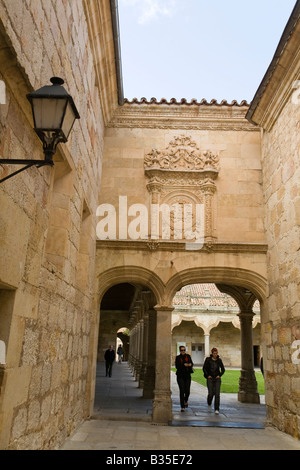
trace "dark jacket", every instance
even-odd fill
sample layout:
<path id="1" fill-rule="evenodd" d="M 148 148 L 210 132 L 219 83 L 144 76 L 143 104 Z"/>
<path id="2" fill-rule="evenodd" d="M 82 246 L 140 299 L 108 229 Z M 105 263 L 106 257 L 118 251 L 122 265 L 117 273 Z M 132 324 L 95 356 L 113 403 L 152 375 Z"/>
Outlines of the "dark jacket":
<path id="1" fill-rule="evenodd" d="M 112 349 L 113 350 L 107 349 L 104 356 L 106 362 L 113 363 L 115 359 L 115 351 Z"/>
<path id="2" fill-rule="evenodd" d="M 217 376 L 221 376 L 220 377 L 224 374 L 225 370 L 223 363 L 220 357 L 218 355 L 216 361 L 212 360 L 212 355 L 209 355 L 211 356 L 206 358 L 203 367 L 204 377 L 207 378 L 210 376 L 215 379 Z"/>
<path id="3" fill-rule="evenodd" d="M 190 375 L 193 370 L 193 362 L 190 355 L 189 354 L 185 354 L 183 355 L 181 354 L 177 356 L 176 355 L 175 366 L 177 370 L 176 373 L 177 376 L 186 377 L 190 377 Z M 184 364 L 187 363 L 191 363 L 191 367 L 186 367 Z"/>

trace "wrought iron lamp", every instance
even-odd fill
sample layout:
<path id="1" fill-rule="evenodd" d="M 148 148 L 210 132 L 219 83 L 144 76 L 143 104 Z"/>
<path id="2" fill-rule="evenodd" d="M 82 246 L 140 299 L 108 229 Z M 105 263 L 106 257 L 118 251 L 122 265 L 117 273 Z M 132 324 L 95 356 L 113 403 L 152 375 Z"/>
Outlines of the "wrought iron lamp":
<path id="1" fill-rule="evenodd" d="M 64 82 L 61 78 L 55 77 L 50 79 L 52 85 L 45 86 L 27 95 L 27 98 L 31 104 L 34 123 L 34 130 L 42 142 L 45 158 L 44 160 L 8 159 L 4 159 L 0 158 L 0 164 L 26 165 L 22 168 L 0 180 L 0 183 L 25 170 L 32 166 L 40 167 L 45 165 L 54 166 L 53 155 L 55 154 L 58 143 L 67 141 L 75 120 L 80 118 L 79 114 L 72 98 L 62 86 Z"/>

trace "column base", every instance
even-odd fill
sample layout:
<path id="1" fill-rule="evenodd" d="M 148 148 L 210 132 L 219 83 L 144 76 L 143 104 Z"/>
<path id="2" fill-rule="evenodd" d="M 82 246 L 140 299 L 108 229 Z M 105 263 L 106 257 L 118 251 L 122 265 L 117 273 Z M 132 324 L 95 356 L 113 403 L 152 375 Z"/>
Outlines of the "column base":
<path id="1" fill-rule="evenodd" d="M 139 383 L 138 388 L 144 388 L 145 379 L 147 371 L 147 364 L 145 363 L 143 363 L 141 367 L 139 379 Z"/>
<path id="2" fill-rule="evenodd" d="M 167 424 L 172 418 L 172 407 L 171 392 L 161 392 L 154 390 L 154 398 L 152 402 L 152 419 L 154 423 Z"/>
<path id="3" fill-rule="evenodd" d="M 258 393 L 252 393 L 240 391 L 238 393 L 238 401 L 242 403 L 252 403 L 259 404 L 260 402 L 260 398 Z"/>
<path id="4" fill-rule="evenodd" d="M 260 404 L 260 397 L 257 388 L 257 382 L 255 376 L 254 370 L 241 370 L 241 375 L 239 380 L 239 384 L 238 401 L 245 403 L 253 403 Z"/>
<path id="5" fill-rule="evenodd" d="M 147 399 L 151 399 L 154 398 L 154 394 L 153 390 L 149 389 L 145 389 L 144 387 L 143 392 L 143 398 Z"/>

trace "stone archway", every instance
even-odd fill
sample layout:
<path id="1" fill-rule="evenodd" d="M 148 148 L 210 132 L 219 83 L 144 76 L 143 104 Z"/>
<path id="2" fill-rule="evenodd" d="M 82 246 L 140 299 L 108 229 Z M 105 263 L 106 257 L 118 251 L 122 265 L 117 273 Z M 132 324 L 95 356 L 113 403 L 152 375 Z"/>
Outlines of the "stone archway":
<path id="1" fill-rule="evenodd" d="M 214 267 L 206 268 L 185 270 L 172 277 L 167 284 L 168 291 L 168 295 L 173 296 L 176 291 L 184 285 L 191 284 L 196 282 L 214 282 L 221 292 L 227 293 L 233 297 L 239 305 L 240 311 L 239 316 L 241 328 L 241 352 L 242 366 L 238 399 L 243 402 L 255 403 L 259 403 L 259 396 L 254 371 L 252 335 L 252 320 L 254 315 L 252 308 L 256 299 L 259 299 L 262 308 L 267 294 L 267 282 L 261 275 L 245 269 L 225 267 Z"/>
<path id="2" fill-rule="evenodd" d="M 251 355 L 252 353 L 252 321 L 253 313 L 249 322 L 253 304 L 256 298 L 260 301 L 261 306 L 263 306 L 267 293 L 267 283 L 265 278 L 259 274 L 249 270 L 238 268 L 211 266 L 212 267 L 190 268 L 177 273 L 169 279 L 166 285 L 165 298 L 165 304 L 169 306 L 161 309 L 166 318 L 169 316 L 169 323 L 171 327 L 172 300 L 176 292 L 185 285 L 199 283 L 212 283 L 229 285 L 232 289 L 233 293 L 239 293 L 234 300 L 237 300 L 241 310 L 240 311 L 242 348 L 244 344 L 244 350 L 249 351 L 248 347 L 251 341 Z M 243 379 L 241 382 L 242 388 L 239 395 L 240 400 L 244 402 L 256 402 L 260 399 L 257 391 L 256 380 L 254 385 L 252 370 L 249 364 L 249 356 L 242 352 L 242 357 L 248 357 L 243 361 L 242 368 L 244 370 Z M 170 406 L 170 401 L 168 395 L 168 390 L 162 390 L 161 395 L 162 399 L 158 408 L 162 409 L 164 405 L 164 416 L 168 416 L 166 409 Z M 157 338 L 161 335 L 161 340 L 167 341 L 167 337 L 165 329 L 158 329 Z M 248 310 L 244 310 L 244 305 L 247 305 Z M 167 374 L 166 366 L 163 373 Z M 251 326 L 251 336 L 249 332 Z M 242 303 L 243 298 L 244 304 Z"/>
<path id="3" fill-rule="evenodd" d="M 98 287 L 97 291 L 98 301 L 100 303 L 106 291 L 114 285 L 126 282 L 146 286 L 153 292 L 158 304 L 161 304 L 164 294 L 165 285 L 159 276 L 149 269 L 140 266 L 130 265 L 125 266 L 118 266 L 107 270 L 101 273 L 97 278 L 97 283 Z"/>
<path id="4" fill-rule="evenodd" d="M 260 302 L 261 306 L 263 306 L 268 293 L 268 285 L 266 279 L 261 275 L 253 271 L 235 267 L 217 266 L 206 266 L 202 267 L 196 267 L 188 268 L 177 273 L 171 277 L 166 285 L 166 303 L 171 303 L 176 292 L 182 287 L 189 284 L 202 283 L 208 283 L 223 284 L 243 287 L 249 289 Z"/>
<path id="5" fill-rule="evenodd" d="M 130 264 L 126 265 L 127 255 L 129 261 L 129 252 L 124 252 L 122 260 L 123 266 L 117 266 L 121 253 L 109 257 L 110 267 L 97 276 L 99 311 L 101 301 L 106 291 L 114 285 L 128 282 L 143 287 L 145 291 L 150 291 L 156 300 L 151 305 L 153 323 L 152 332 L 156 329 L 155 338 L 155 350 L 150 354 L 153 360 L 152 364 L 146 364 L 152 374 L 144 375 L 145 365 L 141 359 L 144 354 L 146 344 L 154 346 L 154 340 L 150 341 L 145 332 L 143 315 L 138 312 L 144 309 L 144 301 L 135 312 L 132 326 L 135 349 L 131 362 L 137 380 L 145 387 L 144 377 L 151 377 L 151 385 L 146 388 L 145 396 L 153 398 L 152 407 L 152 418 L 154 422 L 165 423 L 172 418 L 172 405 L 170 383 L 171 347 L 171 330 L 173 306 L 172 300 L 176 292 L 184 285 L 198 283 L 212 283 L 229 285 L 246 289 L 252 292 L 259 300 L 262 308 L 267 294 L 267 284 L 265 278 L 257 272 L 233 266 L 213 266 L 195 267 L 195 259 L 186 253 L 180 254 L 175 263 L 162 261 L 157 265 L 157 252 L 150 251 L 141 258 L 141 253 L 133 255 L 140 261 L 140 266 Z M 187 264 L 189 268 L 179 269 Z M 96 346 L 94 345 L 94 360 Z M 186 257 L 187 263 L 183 263 Z M 216 261 L 212 257 L 211 262 Z M 175 268 L 177 263 L 179 270 Z"/>
<path id="6" fill-rule="evenodd" d="M 143 397 L 152 398 L 155 385 L 156 319 L 156 313 L 154 306 L 162 300 L 164 285 L 158 276 L 143 267 L 137 266 L 123 266 L 106 270 L 98 276 L 97 318 L 95 316 L 95 329 L 97 333 L 93 342 L 91 373 L 91 400 L 90 409 L 92 414 L 94 399 L 94 392 L 96 384 L 96 371 L 97 361 L 102 358 L 105 347 L 114 340 L 118 327 L 127 326 L 130 330 L 128 362 L 139 385 L 143 390 Z M 125 303 L 124 299 L 118 299 L 118 296 L 127 296 Z"/>
<path id="7" fill-rule="evenodd" d="M 173 299 L 174 310 L 172 316 L 172 362 L 173 364 L 177 353 L 177 344 L 184 341 L 188 351 L 191 351 L 192 358 L 195 365 L 202 366 L 205 358 L 210 355 L 211 347 L 217 345 L 221 353 L 224 364 L 230 367 L 240 367 L 241 363 L 240 340 L 240 320 L 238 316 L 239 308 L 237 303 L 230 294 L 221 292 L 215 284 L 204 283 L 206 284 L 197 283 L 185 286 L 178 291 Z M 255 308 L 255 317 L 253 321 L 253 329 L 260 320 L 260 315 L 257 308 Z M 189 323 L 193 322 L 196 328 L 193 332 L 193 328 Z M 225 328 L 227 332 L 224 336 L 221 331 Z"/>

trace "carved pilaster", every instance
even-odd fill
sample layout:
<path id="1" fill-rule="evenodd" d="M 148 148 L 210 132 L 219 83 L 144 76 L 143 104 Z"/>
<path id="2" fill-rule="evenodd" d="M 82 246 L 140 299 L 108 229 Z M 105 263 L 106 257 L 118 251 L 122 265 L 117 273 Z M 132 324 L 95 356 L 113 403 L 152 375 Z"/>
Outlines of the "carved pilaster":
<path id="1" fill-rule="evenodd" d="M 216 189 L 215 183 L 211 177 L 207 177 L 202 185 L 202 189 L 204 194 L 205 208 L 205 243 L 209 245 L 210 244 L 214 243 L 215 239 L 214 234 L 214 196 Z"/>

